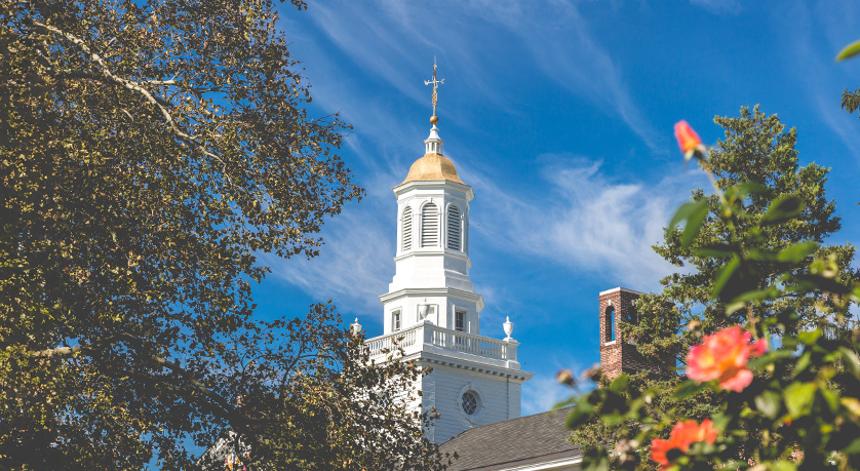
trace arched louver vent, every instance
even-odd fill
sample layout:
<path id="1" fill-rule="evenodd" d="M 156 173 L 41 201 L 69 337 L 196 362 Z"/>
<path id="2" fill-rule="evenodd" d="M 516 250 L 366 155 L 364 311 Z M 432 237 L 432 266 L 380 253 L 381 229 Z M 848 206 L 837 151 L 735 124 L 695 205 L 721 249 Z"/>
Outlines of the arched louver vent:
<path id="1" fill-rule="evenodd" d="M 452 205 L 448 207 L 447 222 L 447 245 L 448 249 L 460 251 L 462 246 L 461 239 L 461 226 L 460 211 L 457 206 Z"/>
<path id="2" fill-rule="evenodd" d="M 401 228 L 402 235 L 401 250 L 406 251 L 411 250 L 412 246 L 412 211 L 410 206 L 403 209 Z"/>
<path id="3" fill-rule="evenodd" d="M 433 203 L 427 203 L 422 209 L 421 245 L 421 247 L 437 247 L 439 238 L 439 220 L 437 206 Z"/>

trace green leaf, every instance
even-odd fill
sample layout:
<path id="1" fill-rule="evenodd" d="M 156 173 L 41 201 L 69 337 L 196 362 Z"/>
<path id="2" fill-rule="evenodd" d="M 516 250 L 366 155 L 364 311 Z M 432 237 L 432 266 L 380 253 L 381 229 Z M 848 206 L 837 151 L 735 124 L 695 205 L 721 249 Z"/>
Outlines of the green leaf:
<path id="1" fill-rule="evenodd" d="M 824 399 L 829 408 L 832 413 L 836 413 L 839 408 L 840 399 L 838 393 L 829 389 L 823 388 L 819 390 L 821 395 Z"/>
<path id="2" fill-rule="evenodd" d="M 785 403 L 788 411 L 792 418 L 798 418 L 806 415 L 811 412 L 816 389 L 816 385 L 812 383 L 804 383 L 794 382 L 785 389 L 784 394 Z"/>
<path id="3" fill-rule="evenodd" d="M 686 221 L 698 202 L 686 202 L 679 207 L 676 211 L 669 223 L 669 229 L 673 229 L 679 225 L 682 221 Z"/>
<path id="4" fill-rule="evenodd" d="M 749 291 L 742 294 L 733 299 L 726 307 L 726 313 L 730 315 L 746 306 L 747 303 L 760 301 L 775 298 L 779 296 L 780 292 L 776 287 L 772 286 L 764 289 Z"/>
<path id="5" fill-rule="evenodd" d="M 595 408 L 586 398 L 582 398 L 567 416 L 565 423 L 568 428 L 571 429 L 575 428 L 590 420 L 594 412 Z"/>
<path id="6" fill-rule="evenodd" d="M 767 190 L 766 186 L 757 182 L 746 182 L 733 185 L 725 190 L 725 194 L 728 198 L 737 200 L 738 199 L 743 199 L 752 194 L 759 194 Z"/>
<path id="7" fill-rule="evenodd" d="M 848 368 L 854 376 L 860 377 L 860 358 L 857 353 L 845 347 L 840 347 L 839 351 L 842 355 L 844 359 L 844 363 Z"/>
<path id="8" fill-rule="evenodd" d="M 673 229 L 679 225 L 682 221 L 685 221 L 685 226 L 681 236 L 681 243 L 683 247 L 687 248 L 699 232 L 708 213 L 707 201 L 703 199 L 698 201 L 688 202 L 682 205 L 676 212 L 669 224 L 669 229 Z"/>
<path id="9" fill-rule="evenodd" d="M 733 255 L 731 259 L 720 269 L 713 286 L 713 295 L 718 298 L 720 294 L 723 291 L 724 287 L 740 266 L 740 259 L 737 255 Z"/>
<path id="10" fill-rule="evenodd" d="M 777 260 L 781 262 L 790 263 L 797 263 L 803 261 L 818 249 L 819 245 L 818 243 L 811 241 L 806 241 L 793 244 L 779 251 L 777 255 Z"/>
<path id="11" fill-rule="evenodd" d="M 793 218 L 801 213 L 804 206 L 802 201 L 797 195 L 784 195 L 778 197 L 772 201 L 766 213 L 762 216 L 761 225 L 771 225 L 780 223 Z"/>
<path id="12" fill-rule="evenodd" d="M 767 417 L 773 419 L 778 416 L 781 408 L 781 399 L 778 393 L 771 391 L 765 391 L 755 398 L 755 404 L 758 410 Z"/>
<path id="13" fill-rule="evenodd" d="M 846 46 L 837 54 L 836 59 L 838 61 L 842 61 L 853 57 L 860 54 L 860 40 L 858 40 L 852 43 L 851 43 Z"/>
<path id="14" fill-rule="evenodd" d="M 739 310 L 743 309 L 746 305 L 744 302 L 732 302 L 726 306 L 726 315 L 731 315 Z"/>
<path id="15" fill-rule="evenodd" d="M 840 294 L 848 294 L 851 288 L 841 283 L 834 279 L 818 275 L 801 274 L 794 277 L 793 279 L 794 285 L 790 288 L 801 292 L 804 290 L 811 290 L 816 289 L 828 292 Z"/>
<path id="16" fill-rule="evenodd" d="M 624 422 L 625 418 L 623 414 L 615 412 L 609 413 L 604 413 L 600 415 L 600 419 L 603 424 L 608 427 L 614 427 Z"/>
<path id="17" fill-rule="evenodd" d="M 756 370 L 779 361 L 792 358 L 794 354 L 791 350 L 783 349 L 779 349 L 766 353 L 762 356 L 757 358 L 751 359 L 748 364 L 750 369 Z"/>
<path id="18" fill-rule="evenodd" d="M 717 412 L 712 414 L 711 418 L 715 427 L 720 430 L 726 430 L 732 420 L 732 418 L 725 414 L 721 412 Z"/>
<path id="19" fill-rule="evenodd" d="M 698 234 L 699 233 L 708 213 L 708 208 L 706 202 L 702 201 L 695 209 L 695 210 L 690 216 L 685 226 L 684 232 L 682 234 L 681 241 L 684 247 L 688 247 Z"/>
<path id="20" fill-rule="evenodd" d="M 765 250 L 756 248 L 748 249 L 747 255 L 747 259 L 757 261 L 777 261 L 777 253 L 773 251 L 769 250 Z"/>
<path id="21" fill-rule="evenodd" d="M 626 390 L 629 384 L 629 376 L 625 374 L 621 374 L 611 382 L 608 388 L 611 391 L 617 393 L 621 393 Z"/>
<path id="22" fill-rule="evenodd" d="M 846 447 L 842 450 L 845 454 L 850 455 L 855 455 L 860 454 L 860 438 L 856 438 Z"/>
<path id="23" fill-rule="evenodd" d="M 793 372 L 792 373 L 792 377 L 796 377 L 804 371 L 809 366 L 811 359 L 811 353 L 806 351 L 799 359 L 796 364 Z"/>
<path id="24" fill-rule="evenodd" d="M 767 464 L 767 471 L 796 471 L 797 467 L 795 463 L 789 461 L 782 460 Z"/>
<path id="25" fill-rule="evenodd" d="M 813 330 L 803 331 L 798 333 L 797 337 L 800 342 L 806 345 L 814 345 L 817 340 L 821 337 L 822 331 L 818 329 Z"/>
<path id="26" fill-rule="evenodd" d="M 772 286 L 767 288 L 759 290 L 755 290 L 746 292 L 736 297 L 733 301 L 736 302 L 743 302 L 758 301 L 766 299 L 774 298 L 779 294 L 779 290 L 775 287 Z"/>

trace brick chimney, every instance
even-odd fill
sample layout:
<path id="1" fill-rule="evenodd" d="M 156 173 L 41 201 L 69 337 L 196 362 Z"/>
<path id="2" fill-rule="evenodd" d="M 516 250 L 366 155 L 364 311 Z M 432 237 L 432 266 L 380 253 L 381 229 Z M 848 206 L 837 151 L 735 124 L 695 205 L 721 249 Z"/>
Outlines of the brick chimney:
<path id="1" fill-rule="evenodd" d="M 619 287 L 599 292 L 600 358 L 601 373 L 608 379 L 616 378 L 621 372 L 630 372 L 640 365 L 639 357 L 634 345 L 623 341 L 620 326 L 620 321 L 628 323 L 636 322 L 636 314 L 632 302 L 639 297 L 642 293 L 622 287 Z"/>

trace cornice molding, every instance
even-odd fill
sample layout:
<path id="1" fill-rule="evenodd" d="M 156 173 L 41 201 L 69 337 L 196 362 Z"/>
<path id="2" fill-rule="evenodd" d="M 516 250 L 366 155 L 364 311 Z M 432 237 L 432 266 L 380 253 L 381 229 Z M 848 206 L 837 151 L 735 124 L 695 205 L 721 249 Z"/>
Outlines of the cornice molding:
<path id="1" fill-rule="evenodd" d="M 484 306 L 483 297 L 476 293 L 455 288 L 449 287 L 447 288 L 406 288 L 391 292 L 386 293 L 379 295 L 380 302 L 384 303 L 406 296 L 453 296 L 475 302 L 482 308 Z"/>

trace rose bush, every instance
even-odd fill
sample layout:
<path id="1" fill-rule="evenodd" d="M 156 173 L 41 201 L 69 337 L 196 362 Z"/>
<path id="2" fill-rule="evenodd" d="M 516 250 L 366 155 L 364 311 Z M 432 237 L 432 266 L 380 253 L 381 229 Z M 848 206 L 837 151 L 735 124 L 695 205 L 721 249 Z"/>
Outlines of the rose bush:
<path id="1" fill-rule="evenodd" d="M 700 280 L 709 290 L 720 315 L 711 314 L 706 323 L 694 319 L 688 323 L 688 333 L 701 339 L 686 351 L 686 381 L 678 377 L 668 394 L 624 373 L 609 382 L 595 375 L 601 386 L 589 393 L 571 400 L 574 406 L 567 420 L 572 430 L 586 425 L 612 439 L 583 444 L 585 469 L 743 469 L 787 471 L 797 469 L 860 469 L 860 333 L 854 320 L 843 318 L 850 303 L 860 302 L 860 284 L 855 276 L 840 276 L 839 262 L 816 242 L 802 239 L 775 250 L 767 245 L 762 235 L 768 230 L 796 227 L 805 208 L 799 196 L 780 195 L 771 200 L 763 213 L 752 213 L 750 201 L 766 194 L 764 185 L 757 182 L 730 184 L 713 176 L 709 153 L 693 129 L 683 120 L 674 127 L 678 144 L 686 158 L 696 160 L 710 179 L 719 204 L 710 207 L 702 196 L 680 207 L 668 229 L 684 248 L 690 248 L 706 220 L 719 221 L 727 243 L 695 248 L 697 256 L 718 267 L 711 278 Z M 796 311 L 788 301 L 799 298 L 812 299 L 816 316 Z M 680 408 L 684 400 L 708 400 L 707 408 Z M 688 410 L 697 410 L 705 416 L 684 417 Z M 756 284 L 767 279 L 763 287 Z"/>

